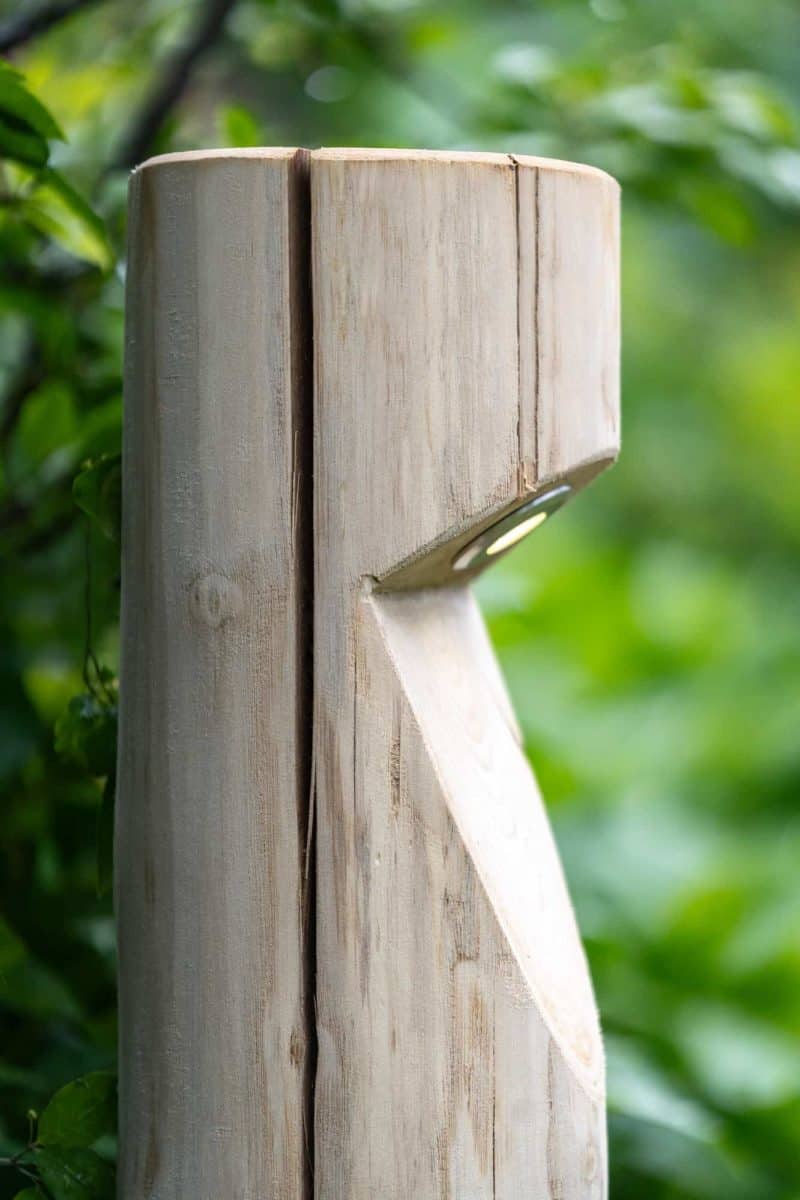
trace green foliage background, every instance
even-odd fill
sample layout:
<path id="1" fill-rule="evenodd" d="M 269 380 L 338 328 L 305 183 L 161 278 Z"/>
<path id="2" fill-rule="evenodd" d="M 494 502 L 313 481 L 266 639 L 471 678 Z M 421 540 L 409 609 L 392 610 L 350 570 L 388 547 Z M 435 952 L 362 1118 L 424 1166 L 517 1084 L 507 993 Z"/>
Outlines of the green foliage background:
<path id="1" fill-rule="evenodd" d="M 608 1045 L 613 1200 L 796 1200 L 800 1195 L 800 620 L 800 404 L 800 72 L 800 11 L 792 0 L 529 0 L 216 0 L 200 6 L 162 0 L 74 2 L 72 16 L 37 23 L 38 3 L 0 4 L 0 43 L 15 68 L 0 71 L 0 782 L 3 798 L 0 856 L 0 1155 L 23 1155 L 0 1172 L 0 1200 L 32 1186 L 58 1200 L 108 1197 L 115 1034 L 114 936 L 107 890 L 109 799 L 113 793 L 118 585 L 116 530 L 126 171 L 132 159 L 157 150 L 227 144 L 359 144 L 489 148 L 580 158 L 613 171 L 624 185 L 624 450 L 619 466 L 484 579 L 480 592 L 553 820 L 592 964 Z M 36 1120 L 56 1088 L 86 1075 Z"/>

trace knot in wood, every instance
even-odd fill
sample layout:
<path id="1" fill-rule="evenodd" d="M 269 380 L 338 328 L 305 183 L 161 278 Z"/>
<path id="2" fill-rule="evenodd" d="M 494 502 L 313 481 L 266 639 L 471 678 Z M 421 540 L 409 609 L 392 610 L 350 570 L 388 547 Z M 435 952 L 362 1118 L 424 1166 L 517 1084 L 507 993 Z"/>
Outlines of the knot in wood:
<path id="1" fill-rule="evenodd" d="M 226 622 L 235 618 L 241 610 L 242 600 L 241 590 L 237 583 L 222 574 L 212 572 L 196 580 L 192 585 L 190 591 L 190 610 L 195 618 L 212 628 L 218 628 Z"/>

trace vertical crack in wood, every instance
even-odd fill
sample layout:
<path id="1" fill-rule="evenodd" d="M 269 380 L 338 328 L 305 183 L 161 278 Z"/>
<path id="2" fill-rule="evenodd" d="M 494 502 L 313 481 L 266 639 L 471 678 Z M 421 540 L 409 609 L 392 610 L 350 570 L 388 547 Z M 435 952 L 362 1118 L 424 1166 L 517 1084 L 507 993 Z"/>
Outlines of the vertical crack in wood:
<path id="1" fill-rule="evenodd" d="M 546 1131 L 546 1151 L 548 1194 L 548 1200 L 562 1200 L 557 1156 L 555 1120 L 555 1083 L 554 1076 L 555 1068 L 553 1058 L 553 1043 L 549 1041 L 547 1047 L 546 1078 L 546 1103 L 545 1107 Z"/>
<path id="2" fill-rule="evenodd" d="M 496 1010 L 496 981 L 492 991 L 492 1199 L 496 1200 L 497 1194 L 497 1159 L 496 1148 L 497 1104 L 497 1033 Z"/>
<path id="3" fill-rule="evenodd" d="M 309 153 L 278 148 L 244 152 L 165 155 L 138 168 L 132 188 L 126 322 L 124 503 L 120 728 L 115 889 L 120 965 L 120 1198 L 280 1195 L 285 1200 L 311 1200 L 315 1189 L 316 969 L 316 888 L 313 741 L 313 385 Z"/>
<path id="4" fill-rule="evenodd" d="M 522 450 L 522 316 L 521 307 L 522 303 L 521 288 L 519 281 L 519 270 L 521 266 L 522 248 L 519 244 L 519 167 L 515 156 L 509 155 L 513 172 L 513 220 L 515 224 L 515 234 L 517 250 L 517 278 L 516 282 L 517 294 L 517 460 L 519 464 L 519 472 L 522 476 L 521 483 L 525 487 L 525 462 Z"/>
<path id="5" fill-rule="evenodd" d="M 353 824 L 354 835 L 357 827 L 358 766 L 358 712 L 359 690 L 358 665 L 358 628 L 356 623 L 354 630 L 353 663 L 354 681 L 352 726 L 352 790 Z"/>
<path id="6" fill-rule="evenodd" d="M 540 399 L 541 359 L 540 336 L 541 332 L 540 311 L 540 192 L 541 172 L 537 169 L 535 173 L 534 206 L 534 268 L 535 272 L 534 289 L 534 336 L 535 340 L 534 355 L 535 368 L 533 433 L 534 437 L 534 469 L 537 481 L 541 475 L 540 464 Z"/>
<path id="7" fill-rule="evenodd" d="M 296 590 L 295 594 L 298 668 L 298 682 L 295 699 L 296 727 L 299 732 L 297 769 L 299 840 L 301 851 L 302 920 L 301 945 L 305 1050 L 303 1072 L 303 1114 L 305 1157 L 303 1200 L 313 1200 L 315 1157 L 314 1121 L 315 1089 L 318 1051 L 316 1027 L 316 892 L 315 779 L 313 758 L 314 732 L 314 595 L 313 464 L 313 323 L 311 254 L 310 166 L 308 150 L 297 150 L 290 176 L 290 230 L 292 333 L 292 412 L 295 480 L 293 526 L 295 533 Z"/>
<path id="8" fill-rule="evenodd" d="M 518 162 L 513 155 L 508 155 L 513 173 L 514 185 L 516 257 L 516 366 L 517 388 L 517 452 L 522 487 L 526 482 L 526 473 L 522 445 L 522 406 L 523 402 L 522 389 L 521 346 L 521 288 L 520 279 L 521 257 L 520 230 L 520 195 Z"/>

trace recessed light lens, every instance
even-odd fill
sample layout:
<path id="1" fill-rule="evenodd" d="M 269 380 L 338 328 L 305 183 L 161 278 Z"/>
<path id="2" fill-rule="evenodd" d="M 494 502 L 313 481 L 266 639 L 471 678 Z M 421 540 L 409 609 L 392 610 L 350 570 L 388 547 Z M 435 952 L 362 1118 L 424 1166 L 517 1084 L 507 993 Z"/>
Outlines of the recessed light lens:
<path id="1" fill-rule="evenodd" d="M 511 547 L 544 522 L 548 517 L 548 512 L 540 512 L 523 521 L 518 525 L 500 536 L 486 548 L 486 556 L 493 556 Z"/>
<path id="2" fill-rule="evenodd" d="M 490 561 L 512 547 L 544 522 L 550 514 L 560 507 L 571 494 L 572 488 L 565 484 L 546 492 L 522 505 L 483 532 L 458 554 L 453 563 L 453 568 L 456 572 L 476 568 Z"/>

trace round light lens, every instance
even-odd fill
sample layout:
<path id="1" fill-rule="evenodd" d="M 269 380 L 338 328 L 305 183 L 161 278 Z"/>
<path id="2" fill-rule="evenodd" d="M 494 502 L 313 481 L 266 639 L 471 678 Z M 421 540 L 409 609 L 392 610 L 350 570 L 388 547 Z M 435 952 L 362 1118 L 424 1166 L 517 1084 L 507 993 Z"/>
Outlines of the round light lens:
<path id="1" fill-rule="evenodd" d="M 572 493 L 572 488 L 565 484 L 548 491 L 522 505 L 483 532 L 458 554 L 453 563 L 453 570 L 458 571 L 472 569 L 504 553 L 543 523 L 549 515 L 560 507 Z"/>
<path id="2" fill-rule="evenodd" d="M 502 534 L 486 548 L 486 556 L 493 556 L 509 548 L 514 545 L 546 520 L 548 515 L 546 512 L 538 512 L 520 523 L 515 527 Z"/>

